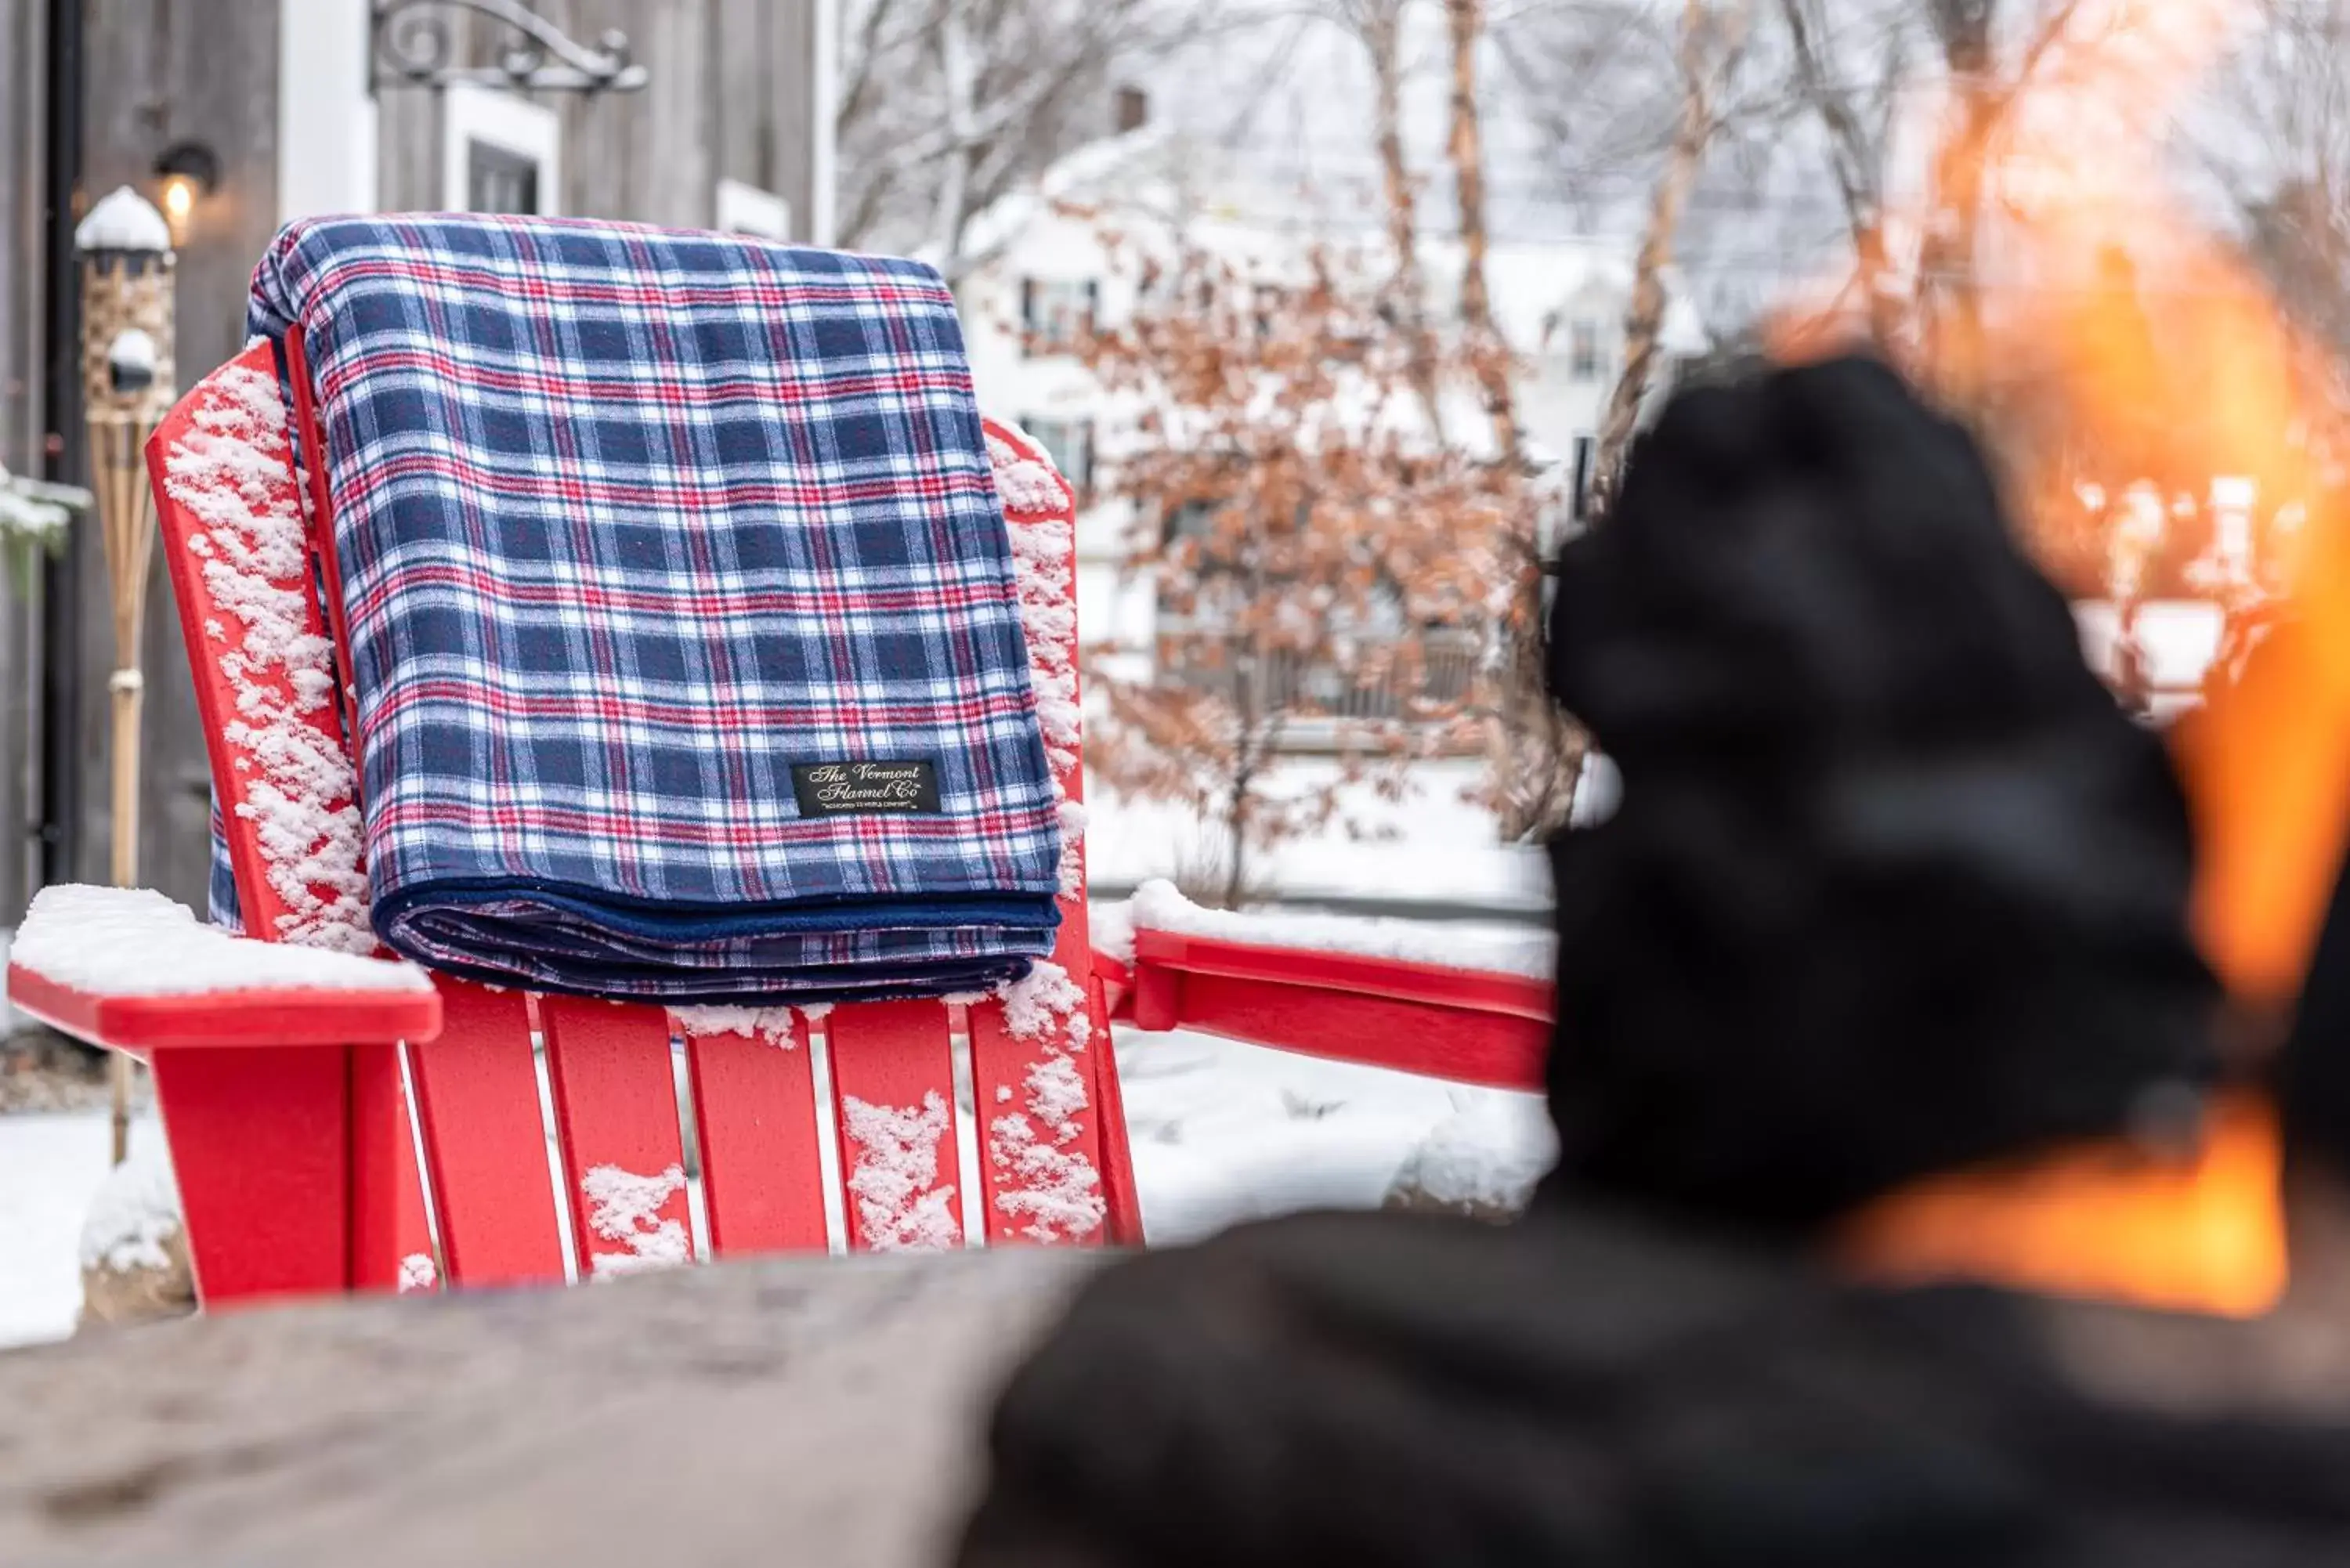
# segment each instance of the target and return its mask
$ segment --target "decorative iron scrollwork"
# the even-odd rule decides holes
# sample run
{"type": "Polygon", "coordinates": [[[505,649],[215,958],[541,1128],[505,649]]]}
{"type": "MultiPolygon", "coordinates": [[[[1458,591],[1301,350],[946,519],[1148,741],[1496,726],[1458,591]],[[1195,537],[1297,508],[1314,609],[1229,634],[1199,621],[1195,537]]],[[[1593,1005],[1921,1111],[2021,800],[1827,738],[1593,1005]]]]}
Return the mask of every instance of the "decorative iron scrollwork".
{"type": "Polygon", "coordinates": [[[645,67],[632,62],[629,38],[617,28],[601,33],[592,47],[579,44],[517,0],[376,0],[372,16],[370,88],[404,86],[440,88],[461,82],[526,91],[631,91],[644,88],[650,77],[645,67]],[[499,50],[494,65],[459,64],[452,11],[473,11],[511,29],[517,37],[499,50]]]}

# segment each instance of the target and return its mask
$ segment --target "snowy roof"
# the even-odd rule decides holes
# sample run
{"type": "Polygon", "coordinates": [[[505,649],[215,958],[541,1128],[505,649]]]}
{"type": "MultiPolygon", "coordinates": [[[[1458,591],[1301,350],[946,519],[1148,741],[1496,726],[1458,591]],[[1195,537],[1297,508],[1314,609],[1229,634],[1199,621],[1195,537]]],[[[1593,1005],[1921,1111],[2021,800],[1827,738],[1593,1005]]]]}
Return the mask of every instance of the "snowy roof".
{"type": "Polygon", "coordinates": [[[1027,226],[1062,202],[1082,203],[1115,190],[1131,200],[1139,183],[1164,186],[1170,161],[1191,156],[1195,150],[1160,126],[1148,125],[1137,130],[1088,142],[1052,163],[1036,181],[1025,182],[972,216],[965,229],[962,246],[967,256],[989,257],[1011,244],[1027,226]]]}
{"type": "Polygon", "coordinates": [[[159,351],[154,338],[144,330],[134,327],[126,329],[117,335],[109,348],[109,365],[126,372],[143,371],[151,375],[157,369],[159,351]]]}
{"type": "MultiPolygon", "coordinates": [[[[1024,229],[1063,207],[1101,206],[1111,227],[1180,223],[1187,243],[1243,266],[1276,268],[1315,239],[1385,251],[1386,240],[1363,226],[1360,216],[1315,212],[1307,195],[1274,187],[1228,151],[1150,126],[1087,144],[1059,160],[1039,179],[977,214],[966,232],[966,254],[990,258],[1013,245],[1024,229]]],[[[1522,355],[1540,354],[1586,295],[1612,324],[1634,286],[1633,243],[1597,237],[1560,241],[1497,241],[1489,247],[1485,268],[1496,319],[1505,339],[1522,355]]],[[[1669,271],[1663,348],[1673,357],[1701,354],[1712,345],[1698,311],[1678,275],[1669,271]]],[[[1418,244],[1432,302],[1447,309],[1457,296],[1465,251],[1456,235],[1424,232],[1418,244]]]]}
{"type": "MultiPolygon", "coordinates": [[[[1628,244],[1593,239],[1566,242],[1500,242],[1491,246],[1485,266],[1496,319],[1505,339],[1521,354],[1536,355],[1554,343],[1563,326],[1575,317],[1578,299],[1590,298],[1611,327],[1617,324],[1635,286],[1634,259],[1628,244]]],[[[1670,356],[1694,356],[1709,350],[1712,341],[1678,274],[1667,271],[1667,310],[1661,327],[1661,347],[1670,356]]],[[[1455,290],[1461,264],[1460,244],[1449,236],[1422,239],[1422,257],[1433,283],[1449,294],[1455,290]]]]}
{"type": "Polygon", "coordinates": [[[124,184],[96,203],[75,230],[77,252],[135,252],[167,254],[172,250],[170,230],[161,213],[130,187],[124,184]]]}

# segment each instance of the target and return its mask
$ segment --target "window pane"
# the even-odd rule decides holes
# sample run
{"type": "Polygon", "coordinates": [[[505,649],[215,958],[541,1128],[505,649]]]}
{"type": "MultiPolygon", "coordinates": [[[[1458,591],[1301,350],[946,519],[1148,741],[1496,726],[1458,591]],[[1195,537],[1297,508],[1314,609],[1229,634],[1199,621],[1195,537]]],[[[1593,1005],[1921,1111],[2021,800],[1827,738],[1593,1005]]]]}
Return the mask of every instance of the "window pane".
{"type": "Polygon", "coordinates": [[[1586,319],[1573,323],[1571,344],[1571,372],[1575,379],[1581,381],[1597,380],[1603,372],[1599,327],[1596,321],[1586,319]]]}
{"type": "Polygon", "coordinates": [[[535,214],[539,212],[539,167],[535,160],[479,140],[468,142],[468,205],[473,212],[535,214]]]}
{"type": "Polygon", "coordinates": [[[1049,350],[1073,348],[1093,331],[1098,285],[1090,281],[1076,282],[1029,279],[1023,283],[1023,318],[1036,348],[1049,350]]]}
{"type": "Polygon", "coordinates": [[[1090,421],[1047,417],[1025,417],[1021,421],[1023,428],[1035,440],[1063,476],[1080,491],[1091,483],[1092,427],[1090,421]]]}

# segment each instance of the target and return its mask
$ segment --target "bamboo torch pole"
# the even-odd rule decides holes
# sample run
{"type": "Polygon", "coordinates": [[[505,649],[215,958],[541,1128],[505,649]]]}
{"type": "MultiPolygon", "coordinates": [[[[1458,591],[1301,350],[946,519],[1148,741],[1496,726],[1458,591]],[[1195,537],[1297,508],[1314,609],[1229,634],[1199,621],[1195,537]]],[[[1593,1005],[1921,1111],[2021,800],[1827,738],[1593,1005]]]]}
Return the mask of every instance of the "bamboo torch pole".
{"type": "MultiPolygon", "coordinates": [[[[109,586],[116,658],[111,680],[111,878],[116,886],[133,886],[138,878],[140,725],[143,699],[143,627],[157,524],[142,458],[144,446],[173,400],[174,259],[169,227],[154,207],[125,186],[95,205],[77,231],[82,285],[84,391],[91,467],[109,586]]],[[[134,1062],[120,1052],[111,1059],[113,1161],[119,1166],[127,1156],[134,1062]]]]}

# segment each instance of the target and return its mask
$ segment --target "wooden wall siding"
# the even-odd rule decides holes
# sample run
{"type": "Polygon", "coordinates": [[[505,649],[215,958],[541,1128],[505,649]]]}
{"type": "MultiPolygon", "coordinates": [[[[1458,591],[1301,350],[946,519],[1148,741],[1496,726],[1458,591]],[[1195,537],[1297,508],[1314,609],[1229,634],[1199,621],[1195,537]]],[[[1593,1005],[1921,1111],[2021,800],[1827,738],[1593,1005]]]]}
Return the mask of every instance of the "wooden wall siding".
{"type": "MultiPolygon", "coordinates": [[[[180,251],[176,354],[182,383],[191,382],[235,353],[244,342],[246,281],[276,227],[278,0],[84,0],[87,33],[84,200],[94,199],[125,182],[151,192],[153,159],[165,146],[182,138],[205,142],[222,155],[223,188],[197,204],[180,251]]],[[[208,768],[203,734],[170,587],[159,552],[148,598],[140,880],[200,909],[204,906],[208,874],[208,768]]],[[[74,731],[83,745],[76,877],[106,880],[109,841],[107,678],[113,658],[105,566],[96,534],[82,534],[76,564],[84,628],[80,701],[74,731]]]]}
{"type": "MultiPolygon", "coordinates": [[[[41,472],[41,339],[44,174],[44,0],[0,0],[0,466],[36,476],[41,472]]],[[[36,859],[29,836],[36,828],[37,764],[37,583],[19,575],[15,562],[0,562],[0,926],[12,926],[21,916],[36,859]]]]}
{"type": "MultiPolygon", "coordinates": [[[[378,199],[386,211],[439,211],[445,205],[442,194],[441,129],[442,122],[440,94],[421,88],[402,87],[378,93],[378,199]]],[[[459,14],[456,29],[468,39],[467,57],[476,57],[481,51],[471,45],[467,14],[459,14]]]]}
{"type": "Polygon", "coordinates": [[[591,39],[615,26],[627,32],[652,79],[640,92],[589,98],[569,94],[557,106],[563,117],[564,209],[580,216],[633,219],[674,227],[707,227],[714,221],[715,201],[711,112],[717,98],[711,78],[713,20],[710,0],[547,0],[546,13],[561,12],[571,36],[591,39]]]}
{"type": "MultiPolygon", "coordinates": [[[[538,0],[535,9],[585,42],[615,26],[627,33],[652,79],[634,94],[538,94],[535,99],[556,109],[563,128],[561,211],[569,215],[629,219],[680,227],[707,227],[715,221],[715,183],[727,177],[778,192],[790,202],[797,234],[805,238],[811,204],[811,51],[816,0],[538,0]]],[[[380,94],[380,196],[388,210],[436,210],[442,207],[442,116],[438,94],[405,87],[380,94]]],[[[455,31],[463,61],[485,64],[496,58],[502,31],[483,18],[464,13],[455,31]]]]}
{"type": "MultiPolygon", "coordinates": [[[[653,76],[641,93],[546,96],[563,119],[563,212],[696,227],[714,222],[716,181],[729,176],[785,196],[803,237],[811,211],[810,58],[816,0],[540,0],[536,8],[580,39],[621,27],[653,76]]],[[[276,227],[278,0],[81,0],[87,22],[84,202],[127,182],[150,190],[155,154],[182,137],[209,143],[224,161],[224,188],[199,204],[181,251],[177,354],[184,381],[200,376],[242,346],[246,278],[276,227]]],[[[140,880],[201,909],[206,898],[208,769],[172,596],[159,558],[149,596],[140,880]]],[[[7,388],[13,377],[39,390],[21,297],[38,298],[37,265],[28,286],[16,250],[38,244],[39,164],[24,134],[38,128],[39,103],[22,101],[28,72],[0,72],[0,462],[36,469],[37,453],[23,447],[39,415],[7,388]]],[[[103,557],[92,533],[73,546],[83,629],[79,708],[69,719],[81,747],[75,877],[103,881],[109,848],[107,679],[112,661],[103,557]]],[[[0,593],[0,924],[18,911],[28,874],[20,824],[31,809],[24,772],[31,757],[27,605],[0,593]]],[[[440,97],[430,90],[400,88],[380,94],[380,199],[390,211],[442,207],[440,97]]],[[[33,22],[52,0],[0,0],[0,60],[39,59],[33,22]]],[[[494,59],[501,31],[471,13],[456,13],[463,58],[494,59]]]]}
{"type": "MultiPolygon", "coordinates": [[[[795,238],[813,239],[808,226],[815,213],[814,106],[819,73],[810,68],[817,41],[816,15],[819,0],[721,0],[725,11],[736,18],[733,25],[746,32],[759,30],[755,56],[762,68],[730,87],[732,94],[764,112],[754,152],[743,163],[730,163],[720,172],[772,189],[791,202],[795,238]]],[[[837,69],[837,61],[825,61],[824,70],[837,69]]]]}

